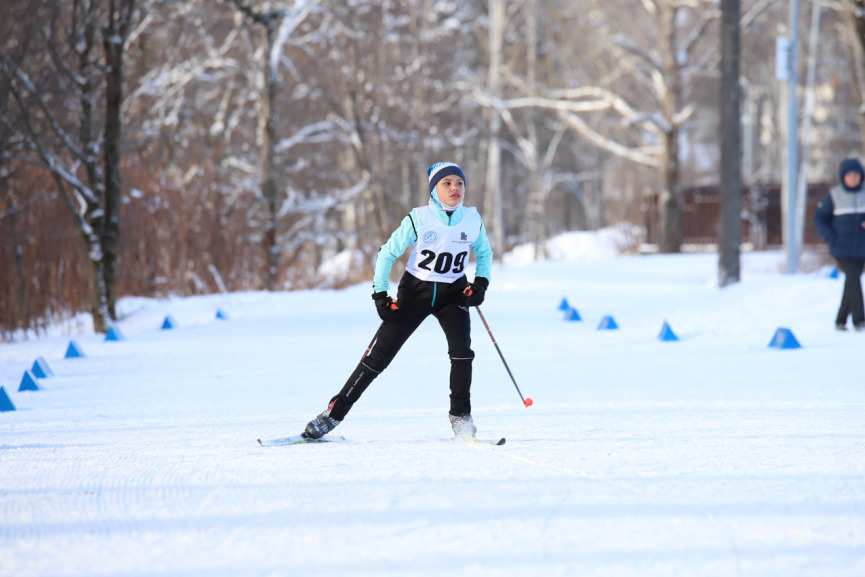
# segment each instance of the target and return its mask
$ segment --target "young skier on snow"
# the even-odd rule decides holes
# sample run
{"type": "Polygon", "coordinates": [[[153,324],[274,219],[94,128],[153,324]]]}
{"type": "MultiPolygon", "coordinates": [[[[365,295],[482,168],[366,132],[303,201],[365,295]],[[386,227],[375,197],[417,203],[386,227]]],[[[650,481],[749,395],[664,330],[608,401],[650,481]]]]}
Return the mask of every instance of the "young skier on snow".
{"type": "Polygon", "coordinates": [[[379,251],[375,265],[372,298],[382,323],[371,351],[363,358],[338,394],[331,399],[327,409],[307,424],[303,436],[317,440],[335,428],[344,418],[373,380],[388,366],[407,339],[429,315],[434,315],[445,333],[451,365],[449,418],[456,438],[471,437],[476,433],[471,414],[470,391],[474,353],[471,349],[469,307],[481,305],[488,286],[493,255],[482,220],[476,209],[463,206],[466,189],[466,178],[461,168],[454,162],[437,162],[427,169],[430,196],[428,206],[414,208],[379,251]],[[399,283],[396,301],[388,295],[389,279],[393,264],[409,246],[413,247],[406,265],[406,270],[399,283]],[[469,247],[477,257],[476,278],[469,284],[464,272],[469,261],[469,247]]]}

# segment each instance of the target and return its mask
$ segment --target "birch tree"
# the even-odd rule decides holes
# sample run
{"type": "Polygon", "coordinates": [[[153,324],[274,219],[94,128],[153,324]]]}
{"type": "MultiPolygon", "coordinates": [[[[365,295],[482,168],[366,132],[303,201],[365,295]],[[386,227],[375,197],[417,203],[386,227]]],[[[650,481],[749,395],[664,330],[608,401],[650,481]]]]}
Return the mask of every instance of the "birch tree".
{"type": "MultiPolygon", "coordinates": [[[[328,35],[325,55],[320,54],[314,89],[321,91],[321,101],[327,105],[326,118],[339,130],[333,146],[317,152],[316,156],[330,159],[330,172],[339,172],[346,179],[342,187],[331,185],[317,194],[342,199],[333,208],[343,227],[331,231],[328,242],[317,241],[320,246],[332,245],[339,239],[342,250],[356,251],[354,262],[370,261],[391,231],[414,205],[427,203],[425,167],[437,159],[451,159],[460,162],[472,158],[465,145],[475,133],[474,122],[465,130],[465,119],[473,117],[475,106],[466,107],[460,87],[468,74],[466,60],[455,55],[466,55],[466,30],[473,21],[470,5],[429,2],[410,3],[367,1],[331,6],[327,12],[335,33],[328,35]]],[[[480,189],[481,178],[468,178],[472,196],[480,189]]]]}
{"type": "Polygon", "coordinates": [[[851,66],[854,84],[859,101],[858,114],[860,130],[865,140],[865,0],[843,0],[843,6],[842,11],[850,40],[851,66]]]}
{"type": "Polygon", "coordinates": [[[70,3],[31,5],[28,15],[21,14],[19,22],[26,23],[16,41],[0,46],[0,73],[7,77],[18,115],[13,119],[8,110],[3,122],[18,127],[20,144],[11,156],[13,160],[35,164],[50,174],[68,207],[87,250],[95,288],[91,308],[95,331],[106,332],[111,319],[116,319],[114,287],[122,185],[120,145],[122,122],[124,52],[134,24],[135,0],[112,0],[106,5],[95,0],[76,0],[70,3]]]}
{"type": "Polygon", "coordinates": [[[594,37],[599,46],[611,43],[593,54],[600,60],[606,59],[604,77],[584,78],[585,85],[575,88],[557,87],[506,100],[501,104],[505,109],[536,108],[555,111],[563,123],[592,144],[624,159],[656,169],[659,175],[660,247],[661,252],[678,252],[682,241],[680,182],[680,135],[682,124],[689,119],[695,108],[687,102],[686,95],[696,75],[703,72],[713,54],[700,42],[719,14],[716,0],[642,0],[639,13],[634,13],[632,3],[594,3],[591,12],[598,21],[594,37]]]}
{"type": "MultiPolygon", "coordinates": [[[[490,229],[494,247],[504,247],[504,223],[501,178],[501,114],[488,106],[488,123],[485,202],[484,211],[490,221],[490,229]]],[[[488,62],[485,90],[491,104],[501,98],[502,72],[502,54],[506,21],[506,0],[488,0],[489,23],[488,28],[488,62]]]]}
{"type": "Polygon", "coordinates": [[[553,111],[545,110],[535,99],[561,82],[567,83],[573,76],[573,59],[563,54],[558,31],[579,26],[577,19],[559,6],[539,4],[529,1],[490,0],[486,47],[489,64],[485,82],[473,91],[472,98],[485,109],[487,120],[487,190],[485,210],[499,235],[497,242],[504,243],[505,205],[514,207],[513,213],[521,215],[516,221],[522,225],[517,236],[533,245],[536,258],[543,258],[551,220],[547,210],[547,202],[556,187],[568,181],[578,182],[577,171],[582,163],[578,157],[568,157],[567,168],[555,165],[558,153],[567,149],[568,135],[572,133],[553,111]],[[501,162],[503,148],[515,158],[524,177],[516,180],[510,190],[502,186],[503,168],[501,162]],[[508,192],[515,200],[507,202],[508,192]]]}
{"type": "Polygon", "coordinates": [[[281,87],[279,68],[283,43],[318,4],[319,0],[298,1],[290,10],[276,9],[256,9],[245,0],[232,0],[235,6],[256,26],[264,30],[266,47],[262,60],[263,97],[260,103],[259,114],[260,122],[261,178],[260,190],[267,212],[263,234],[263,245],[266,261],[266,288],[270,291],[277,290],[281,250],[278,240],[280,192],[280,180],[276,160],[276,150],[280,120],[279,109],[276,105],[277,94],[281,87]]]}
{"type": "Polygon", "coordinates": [[[644,18],[634,13],[636,26],[628,27],[630,36],[614,32],[613,22],[606,23],[616,48],[610,52],[614,67],[622,72],[622,76],[598,87],[592,98],[597,105],[606,100],[608,110],[620,115],[623,125],[640,130],[638,142],[649,144],[649,149],[622,148],[619,144],[593,134],[576,115],[566,113],[566,117],[578,131],[594,140],[611,152],[656,168],[659,174],[660,236],[658,240],[660,252],[678,252],[682,243],[680,183],[680,135],[682,126],[690,117],[694,109],[686,100],[686,94],[697,75],[704,72],[714,53],[701,42],[719,15],[716,0],[643,0],[640,4],[644,18]]]}

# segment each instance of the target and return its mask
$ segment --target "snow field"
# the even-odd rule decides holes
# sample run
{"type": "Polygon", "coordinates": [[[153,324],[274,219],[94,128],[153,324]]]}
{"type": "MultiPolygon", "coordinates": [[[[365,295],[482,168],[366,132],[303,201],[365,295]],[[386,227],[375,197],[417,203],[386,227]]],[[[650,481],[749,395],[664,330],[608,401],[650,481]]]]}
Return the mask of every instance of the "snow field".
{"type": "Polygon", "coordinates": [[[68,334],[0,345],[0,380],[19,410],[0,414],[0,575],[306,575],[641,575],[865,575],[865,375],[862,368],[865,334],[833,331],[841,283],[818,275],[777,275],[778,254],[746,255],[744,282],[722,290],[714,287],[715,255],[690,255],[610,258],[586,262],[549,262],[496,268],[482,309],[524,395],[534,398],[534,407],[524,408],[480,320],[473,316],[474,414],[480,437],[508,437],[502,448],[448,442],[446,345],[434,318],[424,324],[337,430],[346,442],[263,449],[254,440],[297,433],[327,402],[353,369],[377,326],[367,284],[346,290],[275,294],[253,293],[165,300],[123,299],[122,342],[106,342],[92,332],[74,336],[88,357],[63,360],[68,334]],[[17,393],[21,374],[42,354],[57,376],[40,380],[41,392],[17,393]],[[767,346],[778,326],[790,327],[803,348],[784,352],[767,346]],[[563,296],[580,311],[583,322],[565,322],[557,306],[563,296]],[[681,340],[667,343],[655,338],[666,319],[681,340]],[[604,314],[613,315],[620,330],[596,331],[604,314]],[[167,313],[178,322],[176,330],[158,330],[167,313]],[[229,312],[230,321],[213,320],[217,307],[229,312]]]}

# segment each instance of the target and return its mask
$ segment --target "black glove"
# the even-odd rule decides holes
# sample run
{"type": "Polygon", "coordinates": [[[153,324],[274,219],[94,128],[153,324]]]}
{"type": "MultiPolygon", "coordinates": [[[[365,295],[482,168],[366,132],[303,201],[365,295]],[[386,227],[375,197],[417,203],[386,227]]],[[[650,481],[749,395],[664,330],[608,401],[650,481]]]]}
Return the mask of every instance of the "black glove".
{"type": "Polygon", "coordinates": [[[375,301],[375,305],[379,316],[383,321],[392,321],[399,315],[399,308],[396,301],[389,296],[386,291],[381,291],[373,294],[371,298],[375,301]]]}
{"type": "Polygon", "coordinates": [[[469,284],[464,290],[463,292],[465,304],[468,306],[478,306],[483,303],[486,290],[489,284],[488,278],[480,277],[476,277],[473,283],[469,284]]]}

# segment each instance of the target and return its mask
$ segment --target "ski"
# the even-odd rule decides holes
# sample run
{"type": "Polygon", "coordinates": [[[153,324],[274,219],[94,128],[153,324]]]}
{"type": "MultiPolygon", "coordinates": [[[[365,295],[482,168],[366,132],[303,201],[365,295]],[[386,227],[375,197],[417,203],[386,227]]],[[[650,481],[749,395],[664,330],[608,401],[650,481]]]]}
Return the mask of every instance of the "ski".
{"type": "Polygon", "coordinates": [[[498,446],[504,445],[506,443],[506,439],[503,437],[497,440],[492,439],[486,440],[488,439],[473,439],[474,442],[482,444],[489,444],[493,445],[498,446]]]}
{"type": "Polygon", "coordinates": [[[314,439],[301,435],[296,435],[287,437],[270,439],[258,439],[258,443],[263,447],[284,446],[288,445],[314,443],[320,443],[344,441],[344,437],[331,435],[326,435],[318,439],[314,439]]]}
{"type": "MultiPolygon", "coordinates": [[[[346,441],[343,436],[327,435],[318,439],[314,439],[300,435],[295,435],[287,437],[268,439],[258,439],[258,443],[263,447],[285,446],[298,444],[321,443],[346,441]]],[[[453,442],[462,442],[472,444],[500,446],[505,444],[506,440],[504,437],[497,440],[493,439],[483,439],[472,437],[473,438],[459,439],[454,438],[449,440],[453,442]]]]}
{"type": "Polygon", "coordinates": [[[503,437],[497,440],[493,439],[483,439],[475,437],[470,438],[462,439],[455,438],[451,440],[455,442],[464,442],[474,444],[489,445],[500,446],[506,444],[506,439],[503,437]]]}

